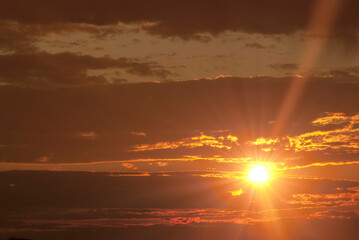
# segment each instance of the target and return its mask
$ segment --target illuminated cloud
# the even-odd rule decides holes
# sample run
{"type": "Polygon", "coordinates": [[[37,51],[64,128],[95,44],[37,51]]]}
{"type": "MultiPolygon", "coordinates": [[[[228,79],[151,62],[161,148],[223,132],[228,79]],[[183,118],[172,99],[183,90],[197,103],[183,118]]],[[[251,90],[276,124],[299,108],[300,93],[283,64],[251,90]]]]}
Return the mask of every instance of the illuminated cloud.
{"type": "MultiPolygon", "coordinates": [[[[280,138],[259,138],[254,141],[250,141],[247,143],[251,145],[264,146],[274,148],[284,148],[287,150],[293,150],[297,152],[306,151],[322,151],[327,150],[342,151],[350,153],[355,153],[359,152],[359,130],[358,126],[359,120],[359,115],[348,116],[343,113],[327,113],[327,116],[316,119],[312,123],[315,127],[330,125],[338,125],[343,123],[347,123],[346,125],[337,127],[333,130],[321,130],[305,133],[295,136],[289,136],[280,138]]],[[[264,148],[261,150],[265,151],[269,148],[264,148]]]]}
{"type": "Polygon", "coordinates": [[[323,126],[331,124],[335,124],[348,123],[352,122],[353,123],[359,123],[359,115],[356,115],[352,117],[345,115],[347,114],[341,113],[326,113],[327,116],[319,118],[311,122],[315,126],[323,126]]]}
{"type": "Polygon", "coordinates": [[[14,235],[28,239],[96,240],[101,239],[234,239],[279,240],[296,239],[357,240],[359,221],[359,117],[358,113],[359,91],[358,41],[359,37],[358,0],[352,0],[196,0],[120,0],[68,0],[0,0],[0,240],[14,235]],[[253,165],[264,165],[270,180],[261,185],[251,183],[253,165]]]}
{"type": "Polygon", "coordinates": [[[357,192],[351,193],[353,192],[343,192],[345,193],[325,194],[295,194],[292,196],[294,200],[289,201],[289,204],[298,205],[309,205],[320,206],[324,205],[333,207],[334,206],[357,206],[359,201],[359,193],[357,192]]]}
{"type": "Polygon", "coordinates": [[[137,170],[139,168],[134,165],[135,164],[130,163],[122,163],[122,166],[126,168],[137,170]]]}
{"type": "Polygon", "coordinates": [[[358,218],[358,211],[354,210],[345,210],[341,211],[331,210],[326,210],[328,211],[316,212],[310,215],[310,218],[324,219],[326,218],[333,219],[354,219],[358,218]]]}
{"type": "Polygon", "coordinates": [[[231,191],[231,194],[234,196],[239,196],[243,194],[245,192],[241,189],[233,191],[231,191]]]}
{"type": "Polygon", "coordinates": [[[217,137],[205,135],[202,131],[199,136],[189,137],[191,138],[185,138],[180,141],[168,142],[160,142],[153,144],[146,144],[133,146],[133,150],[130,150],[135,152],[148,151],[158,150],[171,149],[182,148],[180,147],[193,148],[208,146],[213,148],[226,149],[231,149],[233,143],[235,144],[238,140],[238,138],[234,136],[230,135],[217,137]]]}
{"type": "Polygon", "coordinates": [[[353,153],[359,151],[359,129],[356,125],[359,121],[359,115],[355,115],[351,117],[346,116],[343,114],[330,114],[326,117],[320,118],[313,121],[313,125],[318,126],[318,125],[339,124],[344,122],[348,122],[348,125],[338,129],[326,131],[316,131],[302,134],[298,136],[294,137],[288,137],[289,144],[286,146],[290,149],[294,149],[296,151],[321,151],[325,150],[330,149],[338,151],[344,151],[353,153]]]}
{"type": "Polygon", "coordinates": [[[266,145],[272,145],[278,143],[280,140],[278,138],[274,139],[268,138],[259,138],[254,141],[249,141],[248,143],[252,145],[257,145],[261,146],[266,145]]]}
{"type": "Polygon", "coordinates": [[[157,162],[157,165],[161,167],[167,166],[169,164],[166,162],[157,162]]]}

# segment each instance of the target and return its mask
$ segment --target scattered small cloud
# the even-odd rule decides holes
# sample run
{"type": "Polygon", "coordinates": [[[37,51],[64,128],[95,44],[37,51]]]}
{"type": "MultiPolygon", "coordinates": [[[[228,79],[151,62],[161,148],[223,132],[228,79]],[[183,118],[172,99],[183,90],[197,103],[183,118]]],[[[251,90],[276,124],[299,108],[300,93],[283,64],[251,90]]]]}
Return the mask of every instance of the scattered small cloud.
{"type": "Polygon", "coordinates": [[[239,196],[243,194],[244,193],[243,189],[238,189],[240,190],[231,191],[232,196],[239,196]]]}
{"type": "Polygon", "coordinates": [[[43,156],[39,158],[38,159],[37,161],[41,163],[46,163],[50,161],[50,157],[48,156],[43,156]]]}
{"type": "Polygon", "coordinates": [[[254,43],[247,43],[244,45],[246,49],[247,48],[262,49],[272,49],[277,47],[273,44],[267,45],[263,45],[256,42],[252,42],[254,43]]]}
{"type": "Polygon", "coordinates": [[[166,162],[157,162],[157,165],[161,167],[167,166],[169,164],[166,162]]]}
{"type": "Polygon", "coordinates": [[[131,132],[132,135],[139,136],[145,136],[148,135],[144,132],[131,132]]]}
{"type": "Polygon", "coordinates": [[[97,138],[98,136],[96,132],[90,131],[88,132],[84,132],[78,133],[78,135],[76,136],[87,139],[91,139],[92,140],[97,138]]]}
{"type": "Polygon", "coordinates": [[[129,163],[122,163],[122,166],[126,168],[131,169],[137,170],[139,168],[134,165],[135,164],[129,163]]]}
{"type": "Polygon", "coordinates": [[[279,71],[293,71],[297,69],[298,69],[298,64],[294,63],[275,63],[277,64],[272,64],[268,65],[269,67],[279,71]]]}

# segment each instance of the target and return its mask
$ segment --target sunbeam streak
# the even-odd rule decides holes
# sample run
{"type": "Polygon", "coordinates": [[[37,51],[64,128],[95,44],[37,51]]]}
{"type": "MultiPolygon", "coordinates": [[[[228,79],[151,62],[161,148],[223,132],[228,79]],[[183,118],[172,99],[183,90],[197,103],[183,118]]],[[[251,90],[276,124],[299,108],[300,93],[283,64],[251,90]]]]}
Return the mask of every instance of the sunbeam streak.
{"type": "Polygon", "coordinates": [[[339,0],[318,0],[313,12],[312,17],[309,21],[307,32],[307,40],[304,52],[299,62],[297,70],[297,76],[292,81],[280,108],[276,124],[273,131],[274,135],[280,134],[285,127],[305,88],[308,76],[311,70],[314,66],[325,46],[339,12],[342,2],[339,0]],[[317,35],[321,36],[316,39],[310,38],[309,35],[317,35]]]}

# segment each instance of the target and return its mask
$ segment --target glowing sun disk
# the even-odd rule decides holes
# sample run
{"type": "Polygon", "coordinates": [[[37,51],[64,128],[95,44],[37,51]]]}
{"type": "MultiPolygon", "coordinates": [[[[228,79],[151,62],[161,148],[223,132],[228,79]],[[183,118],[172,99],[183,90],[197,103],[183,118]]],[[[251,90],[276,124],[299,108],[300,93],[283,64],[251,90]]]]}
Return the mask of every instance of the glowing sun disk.
{"type": "Polygon", "coordinates": [[[250,171],[248,175],[248,179],[257,183],[259,183],[267,181],[269,179],[269,175],[267,170],[266,170],[265,166],[261,165],[255,165],[250,171]]]}

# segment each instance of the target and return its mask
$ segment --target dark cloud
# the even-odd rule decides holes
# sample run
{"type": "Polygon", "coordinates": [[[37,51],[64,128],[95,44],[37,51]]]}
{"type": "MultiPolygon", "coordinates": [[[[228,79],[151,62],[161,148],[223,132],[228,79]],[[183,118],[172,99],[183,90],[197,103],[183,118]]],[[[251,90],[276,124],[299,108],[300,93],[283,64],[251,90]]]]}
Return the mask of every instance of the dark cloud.
{"type": "Polygon", "coordinates": [[[292,63],[279,63],[275,64],[270,64],[269,67],[270,67],[277,70],[289,71],[296,70],[298,68],[298,64],[292,63]]]}
{"type": "MultiPolygon", "coordinates": [[[[136,208],[168,208],[172,209],[195,208],[220,208],[242,210],[258,210],[264,207],[258,202],[253,202],[249,209],[244,204],[254,198],[262,197],[263,192],[258,192],[240,179],[217,178],[194,176],[190,173],[184,173],[175,175],[161,176],[154,174],[146,176],[128,176],[109,173],[38,171],[8,171],[0,173],[0,180],[1,206],[2,211],[10,210],[38,208],[136,208]],[[232,196],[231,191],[243,188],[243,193],[239,196],[232,196]]],[[[358,201],[358,194],[349,197],[353,191],[347,190],[338,191],[337,188],[346,189],[359,186],[358,182],[346,180],[308,179],[280,178],[271,183],[266,192],[268,197],[267,201],[271,202],[272,208],[297,207],[299,203],[291,203],[292,200],[314,200],[313,204],[307,206],[319,204],[323,201],[333,201],[342,199],[331,197],[337,194],[346,194],[345,199],[349,201],[358,201]]]]}
{"type": "Polygon", "coordinates": [[[224,207],[230,203],[224,200],[233,201],[232,197],[229,191],[236,189],[236,180],[230,180],[222,179],[213,180],[200,177],[192,177],[187,174],[183,176],[173,177],[166,177],[152,176],[144,177],[122,176],[112,176],[108,173],[64,172],[50,172],[16,171],[12,172],[0,172],[0,191],[2,195],[1,203],[1,208],[5,209],[30,208],[38,207],[49,208],[105,208],[109,207],[120,208],[181,208],[224,207]],[[15,187],[9,187],[9,183],[15,184],[15,187]],[[220,192],[216,192],[219,186],[221,186],[220,192]]]}
{"type": "Polygon", "coordinates": [[[37,41],[43,37],[53,34],[84,32],[92,34],[92,37],[96,39],[101,39],[107,36],[122,33],[124,29],[120,26],[102,26],[102,27],[94,25],[84,24],[66,22],[47,24],[29,24],[6,20],[0,20],[0,50],[12,53],[16,52],[21,53],[32,53],[38,51],[36,44],[37,41]]]}
{"type": "MultiPolygon", "coordinates": [[[[107,225],[106,227],[97,226],[85,227],[70,229],[62,229],[62,231],[46,231],[48,225],[42,225],[38,231],[35,229],[29,229],[19,232],[0,232],[0,236],[5,239],[13,235],[20,236],[36,240],[45,240],[50,239],[59,240],[63,239],[72,240],[82,239],[95,240],[107,238],[123,239],[128,240],[139,240],[143,239],[156,240],[180,240],[185,239],[194,240],[198,239],[215,240],[221,239],[232,240],[284,240],[288,239],[299,240],[307,240],[318,239],[335,240],[339,239],[354,240],[358,239],[357,227],[359,223],[358,218],[352,219],[288,219],[264,223],[256,223],[251,225],[229,224],[225,223],[201,224],[164,225],[144,226],[130,226],[121,228],[107,225]]],[[[100,223],[106,219],[100,219],[100,223]]],[[[115,221],[110,219],[110,223],[115,221]]],[[[51,224],[50,227],[55,227],[51,224]]]]}
{"type": "Polygon", "coordinates": [[[148,76],[161,78],[165,78],[172,73],[164,69],[159,65],[155,63],[143,63],[132,59],[124,58],[115,59],[110,57],[104,57],[98,58],[87,55],[78,55],[71,53],[66,53],[50,54],[45,52],[37,53],[4,55],[0,55],[0,76],[1,82],[16,85],[38,87],[75,85],[98,84],[108,83],[109,81],[101,75],[95,76],[91,76],[87,74],[88,70],[116,69],[115,68],[123,69],[128,73],[145,77],[148,76]]]}
{"type": "Polygon", "coordinates": [[[263,49],[268,49],[275,48],[275,45],[272,44],[268,46],[264,45],[254,42],[253,43],[249,43],[245,44],[245,47],[248,48],[263,49]]]}
{"type": "MultiPolygon", "coordinates": [[[[358,182],[343,180],[335,181],[323,179],[298,179],[282,178],[275,181],[265,189],[257,190],[238,179],[213,178],[194,176],[189,173],[166,176],[152,175],[140,177],[122,175],[114,173],[23,171],[0,172],[0,210],[0,237],[7,237],[7,233],[39,239],[62,239],[65,235],[68,240],[82,238],[89,232],[97,239],[109,234],[113,237],[118,234],[129,239],[141,239],[140,231],[151,232],[160,231],[162,236],[164,227],[169,226],[173,229],[180,230],[181,236],[184,236],[183,227],[187,226],[207,232],[211,229],[242,229],[241,235],[235,231],[235,237],[254,236],[252,230],[260,236],[273,236],[273,239],[295,239],[293,231],[299,231],[297,236],[315,236],[311,227],[298,225],[302,221],[310,221],[309,226],[315,224],[317,228],[337,218],[342,221],[336,223],[350,228],[350,223],[356,226],[358,218],[356,211],[359,194],[347,189],[359,186],[358,182]],[[233,196],[230,192],[239,188],[244,192],[239,196],[233,196]],[[280,227],[279,231],[268,233],[274,226],[280,227]],[[136,235],[128,229],[136,229],[136,235]]],[[[193,231],[188,235],[198,237],[193,231]]],[[[168,237],[174,236],[172,231],[168,237]]]]}
{"type": "MultiPolygon", "coordinates": [[[[305,29],[308,25],[308,20],[311,19],[316,1],[306,0],[297,0],[289,2],[284,0],[273,1],[267,0],[241,1],[231,0],[220,1],[216,0],[204,1],[172,1],[158,0],[149,2],[142,0],[127,0],[123,1],[103,0],[100,4],[96,1],[86,1],[82,0],[72,1],[53,1],[49,4],[40,0],[30,0],[6,1],[2,0],[0,13],[1,19],[17,21],[21,23],[34,24],[75,23],[83,23],[99,25],[108,25],[123,22],[127,23],[144,21],[159,23],[147,28],[150,32],[159,34],[163,36],[180,36],[184,38],[197,35],[199,33],[208,32],[215,34],[228,30],[252,33],[275,34],[286,34],[305,29]]],[[[357,16],[358,2],[354,0],[342,1],[341,11],[334,27],[339,30],[347,32],[358,29],[359,23],[357,16]]]]}
{"type": "MultiPolygon", "coordinates": [[[[222,33],[223,43],[237,34],[244,35],[248,41],[239,44],[249,52],[268,51],[279,47],[280,40],[287,46],[300,38],[314,56],[318,55],[318,62],[332,63],[329,49],[349,52],[354,56],[359,32],[358,0],[319,1],[307,0],[197,0],[121,0],[52,0],[0,0],[0,180],[0,239],[6,239],[14,235],[37,240],[84,239],[274,239],[358,239],[358,168],[358,134],[359,68],[355,66],[318,73],[312,70],[302,78],[296,77],[294,82],[307,81],[302,96],[280,134],[273,133],[277,126],[278,113],[288,100],[288,91],[293,81],[293,77],[235,77],[222,73],[215,79],[205,78],[196,80],[131,83],[137,78],[156,80],[175,76],[167,69],[183,68],[183,63],[175,65],[174,61],[187,59],[188,51],[197,56],[199,66],[206,58],[200,46],[222,33]],[[45,49],[61,49],[86,50],[89,45],[107,44],[107,46],[92,46],[98,53],[125,46],[129,40],[136,54],[144,53],[148,57],[140,59],[131,58],[97,57],[66,52],[55,54],[41,51],[45,49]],[[244,180],[250,165],[256,161],[268,161],[270,181],[263,185],[253,185],[244,180]],[[327,6],[338,1],[339,14],[331,26],[326,26],[326,11],[314,12],[317,2],[327,6]],[[168,53],[174,45],[167,41],[157,41],[159,37],[201,41],[194,44],[174,43],[183,47],[183,52],[168,53]],[[325,44],[323,58],[310,45],[317,42],[325,44]],[[147,59],[152,58],[168,59],[166,67],[147,59]],[[44,169],[53,171],[4,171],[4,169],[44,169]],[[276,41],[275,46],[269,42],[259,42],[259,38],[276,41]],[[129,33],[120,38],[112,39],[113,34],[129,33]],[[153,52],[147,52],[149,44],[154,47],[153,52]],[[144,33],[155,34],[157,38],[150,37],[144,33]]],[[[268,55],[267,70],[291,72],[297,68],[295,62],[275,61],[268,55]]],[[[234,56],[228,54],[228,46],[207,50],[211,59],[218,62],[234,56]]],[[[253,54],[229,60],[233,64],[244,59],[253,68],[253,54]]],[[[186,73],[195,74],[196,70],[188,66],[186,73]]],[[[131,49],[120,48],[128,53],[131,49]]]]}
{"type": "MultiPolygon", "coordinates": [[[[216,137],[218,142],[228,144],[217,137],[231,135],[238,137],[240,145],[260,137],[269,137],[274,124],[267,123],[276,119],[278,111],[288,88],[291,78],[274,78],[266,77],[248,78],[222,77],[215,80],[204,80],[176,82],[126,84],[122,85],[81,87],[75,88],[60,88],[51,90],[41,89],[25,89],[6,86],[0,87],[0,146],[0,160],[6,162],[40,162],[47,158],[47,163],[76,162],[90,162],[123,160],[143,158],[175,158],[190,154],[208,157],[216,155],[232,157],[245,157],[234,143],[229,144],[234,148],[230,150],[224,148],[212,147],[211,144],[190,148],[181,145],[174,149],[163,149],[148,151],[130,152],[135,145],[147,144],[151,145],[160,142],[180,142],[186,139],[200,136],[200,130],[207,135],[216,137]],[[82,133],[92,133],[96,137],[91,139],[78,136],[82,133]],[[144,132],[147,136],[136,136],[131,132],[144,132]],[[228,130],[228,132],[215,135],[216,130],[228,130]]],[[[311,123],[326,112],[334,112],[345,113],[349,116],[354,116],[357,111],[358,93],[359,89],[358,81],[340,83],[341,78],[313,77],[303,95],[284,134],[288,136],[295,136],[319,130],[311,123]]],[[[70,59],[71,64],[78,68],[97,67],[98,59],[83,57],[75,57],[79,62],[70,59]]],[[[104,58],[99,66],[105,67],[111,64],[118,64],[117,60],[104,58]]],[[[321,159],[312,152],[307,152],[313,155],[302,162],[331,158],[324,154],[321,159]]],[[[11,73],[18,78],[14,69],[11,73]]],[[[27,77],[23,73],[20,77],[27,77]]],[[[2,72],[7,70],[4,66],[2,72]]]]}
{"type": "Polygon", "coordinates": [[[19,23],[2,21],[0,24],[0,49],[6,52],[16,51],[25,52],[32,52],[36,49],[32,43],[35,41],[38,34],[32,29],[28,29],[20,25],[19,23]]]}
{"type": "Polygon", "coordinates": [[[348,67],[339,69],[334,69],[328,72],[323,74],[324,75],[333,75],[339,77],[340,77],[345,80],[354,80],[358,78],[359,74],[359,66],[350,66],[352,67],[348,67]]]}

